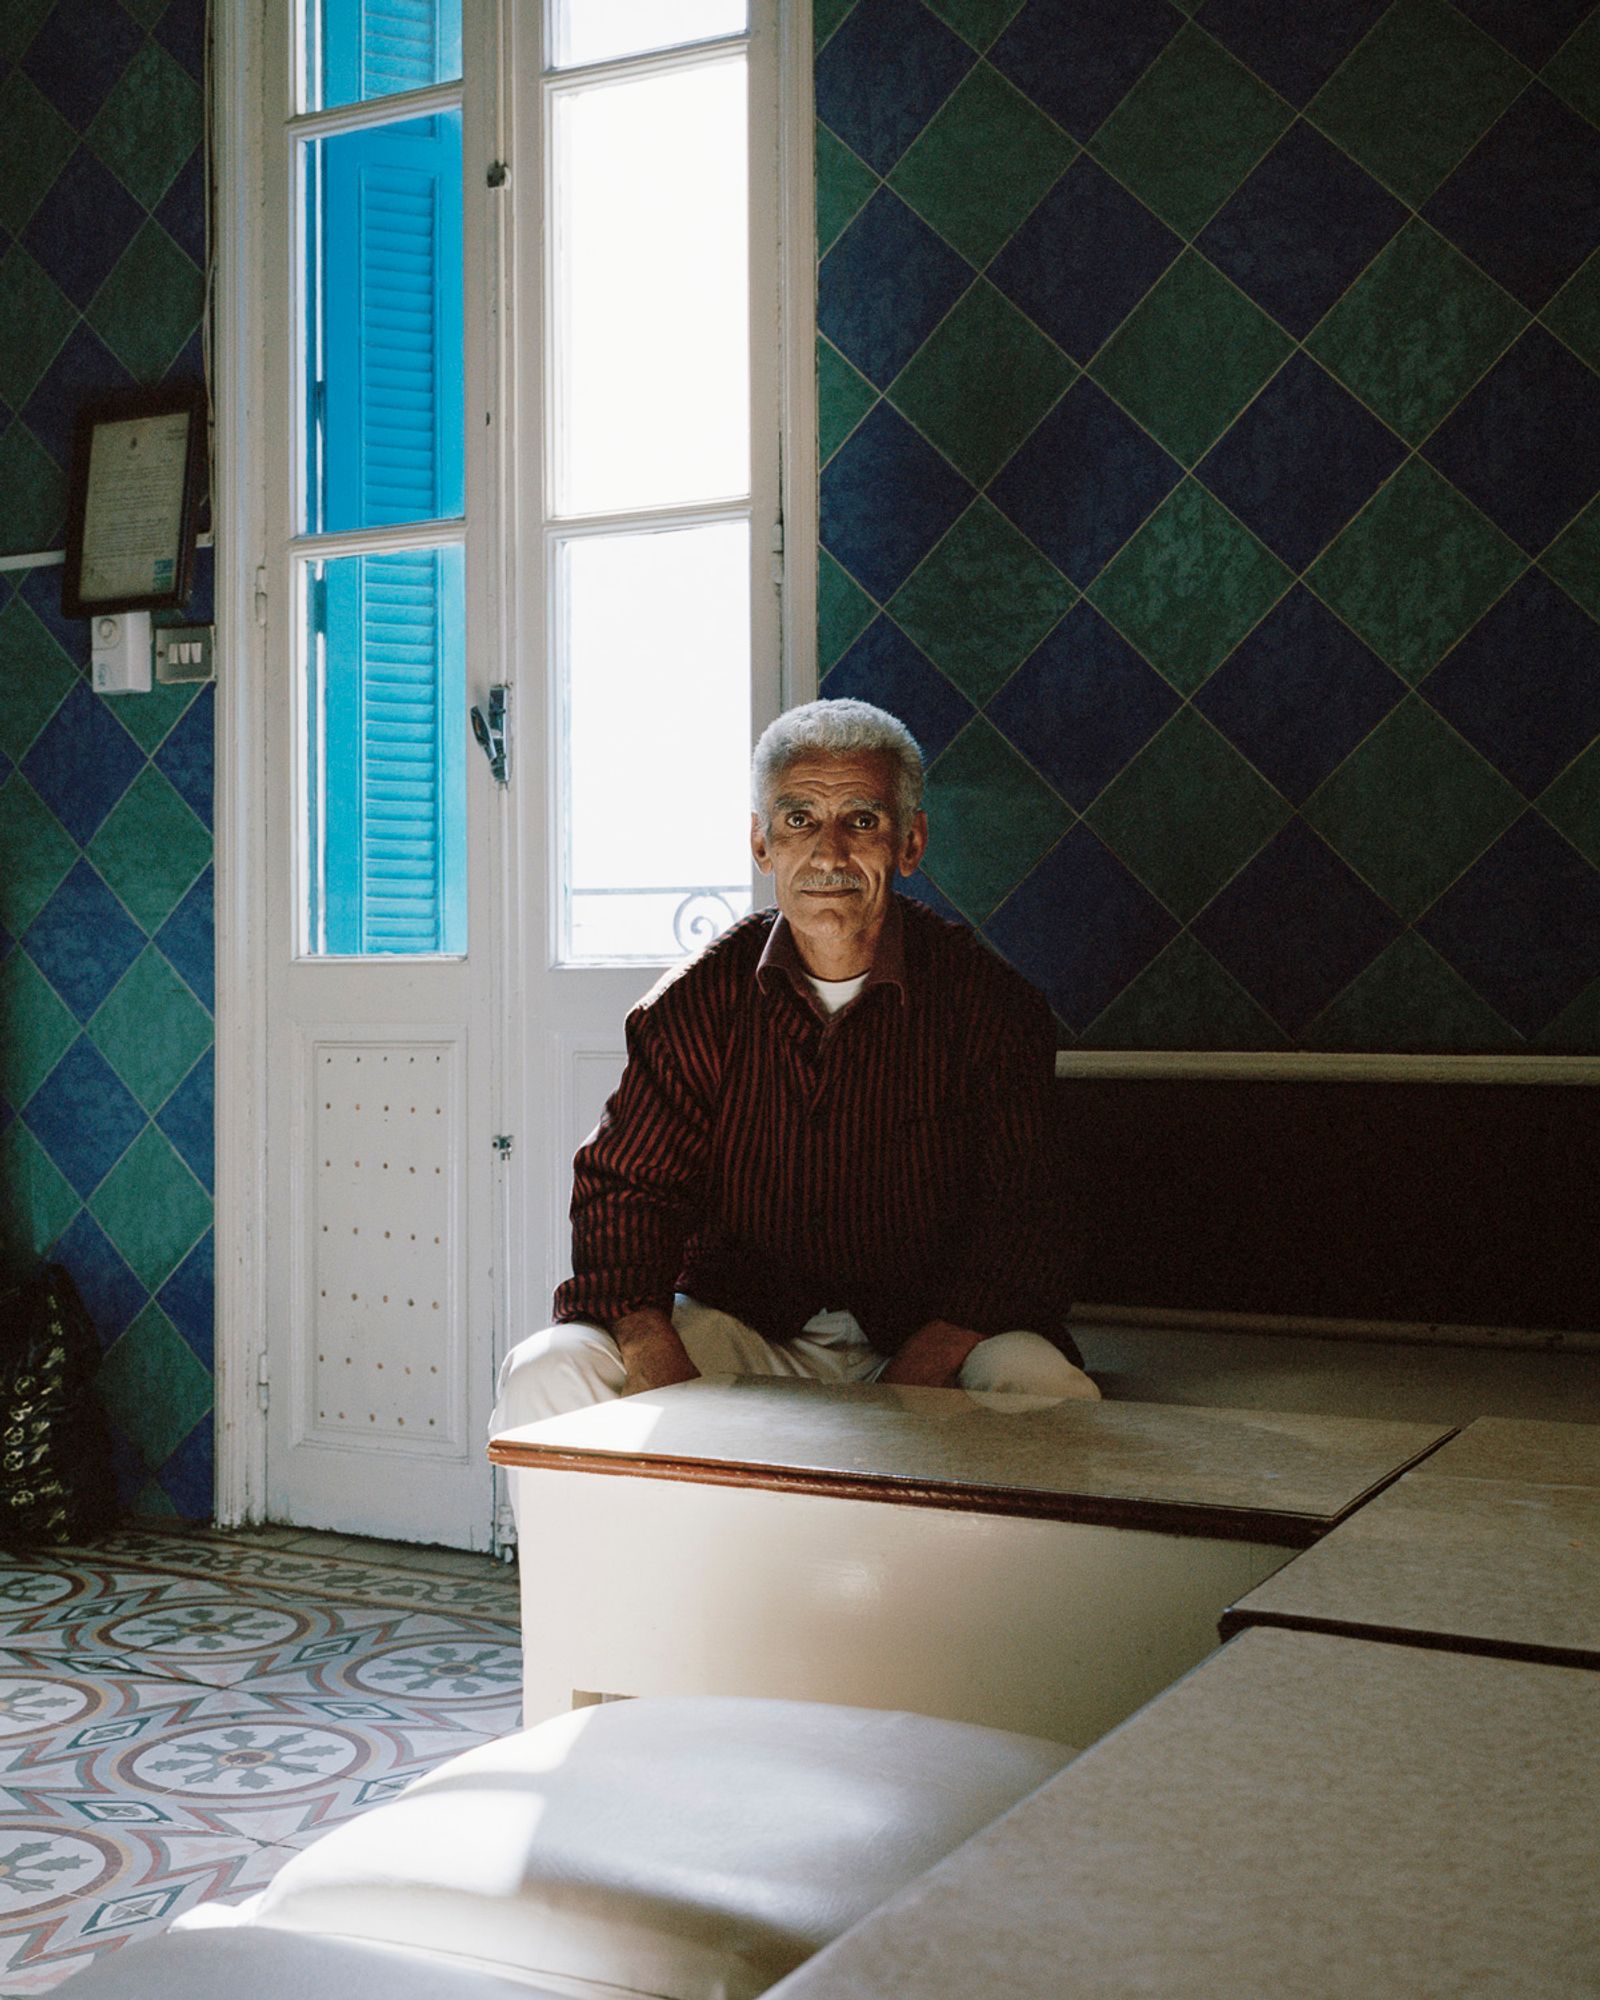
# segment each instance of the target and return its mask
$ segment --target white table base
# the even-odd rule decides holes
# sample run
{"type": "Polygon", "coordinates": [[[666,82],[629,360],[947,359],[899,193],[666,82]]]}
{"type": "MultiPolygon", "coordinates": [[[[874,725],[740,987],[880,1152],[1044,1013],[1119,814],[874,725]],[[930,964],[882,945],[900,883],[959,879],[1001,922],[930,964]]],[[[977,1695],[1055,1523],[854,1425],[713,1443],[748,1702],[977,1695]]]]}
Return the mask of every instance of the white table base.
{"type": "Polygon", "coordinates": [[[1035,1734],[1082,1746],[1098,1738],[1216,1648],[1219,1614],[1289,1560],[1293,1549],[1256,1542],[602,1472],[511,1470],[518,1508],[527,1724],[603,1696],[658,1694],[758,1695],[896,1708],[1035,1734]]]}

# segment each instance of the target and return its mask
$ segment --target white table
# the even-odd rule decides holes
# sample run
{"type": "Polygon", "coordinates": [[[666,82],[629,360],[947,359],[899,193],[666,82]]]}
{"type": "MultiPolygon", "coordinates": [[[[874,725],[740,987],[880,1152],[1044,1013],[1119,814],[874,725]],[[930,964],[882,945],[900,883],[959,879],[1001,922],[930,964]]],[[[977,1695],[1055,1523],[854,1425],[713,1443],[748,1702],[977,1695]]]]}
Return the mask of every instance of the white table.
{"type": "Polygon", "coordinates": [[[768,2000],[967,2000],[993,1992],[1011,2000],[1258,2000],[1407,2000],[1446,1995],[1521,2000],[1590,2000],[1600,1989],[1600,1674],[1300,1632],[1253,1630],[1238,1638],[1133,1720],[769,1992],[768,2000]]]}
{"type": "Polygon", "coordinates": [[[727,1377],[699,1380],[507,1432],[490,1449],[512,1477],[518,1510],[527,1722],[609,1694],[754,1694],[893,1707],[1016,1729],[1079,1745],[1095,1740],[1215,1648],[1220,1613],[1450,1433],[1437,1425],[1119,1403],[1056,1403],[948,1392],[727,1377]]]}
{"type": "Polygon", "coordinates": [[[1255,1624],[1331,1632],[1600,1669],[1600,1426],[1485,1418],[1480,1419],[1229,1610],[1221,1627],[1228,1636],[1255,1624]]]}

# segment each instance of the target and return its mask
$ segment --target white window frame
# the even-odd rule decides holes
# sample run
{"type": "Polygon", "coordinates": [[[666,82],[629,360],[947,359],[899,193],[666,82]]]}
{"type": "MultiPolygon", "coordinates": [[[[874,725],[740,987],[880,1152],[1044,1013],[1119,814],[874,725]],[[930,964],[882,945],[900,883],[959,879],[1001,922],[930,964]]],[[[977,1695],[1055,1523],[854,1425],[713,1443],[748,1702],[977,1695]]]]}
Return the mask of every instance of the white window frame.
{"type": "MultiPolygon", "coordinates": [[[[816,693],[817,467],[816,459],[814,170],[811,0],[749,0],[749,137],[751,217],[751,408],[770,411],[775,421],[752,421],[750,485],[752,642],[751,712],[756,734],[771,715],[816,693]],[[771,301],[763,339],[761,301],[771,301]]],[[[509,118],[521,192],[507,305],[523,330],[511,336],[520,409],[515,490],[504,497],[523,590],[522,645],[539,648],[545,698],[542,716],[521,718],[523,752],[545,776],[545,964],[555,971],[583,973],[590,965],[563,957],[566,818],[560,752],[564,725],[554,569],[559,541],[639,527],[685,525],[745,514],[745,503],[644,507],[607,514],[555,514],[555,369],[544,365],[554,339],[551,285],[555,248],[547,238],[554,122],[544,115],[553,84],[672,68],[725,46],[728,38],[550,73],[544,72],[538,5],[511,7],[506,73],[514,82],[509,118]]],[[[768,883],[753,878],[756,903],[771,893],[768,883]]]]}
{"type": "MultiPolygon", "coordinates": [[[[262,471],[274,440],[281,450],[283,414],[268,407],[266,343],[279,338],[288,308],[267,261],[268,203],[282,200],[278,133],[262,117],[269,8],[223,6],[215,11],[213,128],[216,166],[215,419],[218,704],[215,827],[218,1106],[216,1199],[216,1520],[227,1527],[265,1518],[266,1424],[257,1388],[267,1349],[265,1211],[259,1178],[266,1123],[267,1028],[263,1000],[269,884],[262,793],[268,721],[265,696],[269,510],[262,471]]],[[[783,583],[757,633],[752,694],[754,720],[816,693],[817,502],[812,0],[750,0],[764,15],[776,80],[759,113],[752,97],[751,146],[777,165],[763,259],[752,258],[751,295],[775,301],[768,341],[755,332],[755,357],[768,357],[777,426],[770,480],[783,524],[784,548],[764,553],[783,583]]],[[[488,47],[499,158],[511,153],[511,194],[475,294],[470,268],[465,338],[486,343],[490,422],[499,432],[485,475],[483,589],[468,598],[497,605],[496,631],[474,634],[475,678],[515,683],[517,659],[553,693],[544,633],[527,610],[547,603],[547,538],[519,503],[530,463],[543,469],[545,413],[529,431],[527,357],[518,328],[530,310],[526,272],[519,285],[513,212],[542,201],[543,159],[515,140],[524,98],[542,91],[533,0],[464,0],[463,66],[488,47]]],[[[525,816],[536,790],[546,823],[506,854],[497,900],[508,921],[500,945],[500,992],[515,996],[531,943],[515,925],[521,857],[542,854],[548,870],[558,850],[549,785],[554,716],[525,703],[516,753],[525,777],[513,810],[525,816]]],[[[530,1067],[525,1024],[508,1001],[502,1084],[507,1104],[523,1103],[530,1067]]],[[[519,1229],[507,1227],[503,1296],[520,1292],[519,1229]]],[[[550,925],[537,950],[554,965],[557,882],[549,882],[550,925]]],[[[543,315],[543,274],[532,292],[543,315]]]]}

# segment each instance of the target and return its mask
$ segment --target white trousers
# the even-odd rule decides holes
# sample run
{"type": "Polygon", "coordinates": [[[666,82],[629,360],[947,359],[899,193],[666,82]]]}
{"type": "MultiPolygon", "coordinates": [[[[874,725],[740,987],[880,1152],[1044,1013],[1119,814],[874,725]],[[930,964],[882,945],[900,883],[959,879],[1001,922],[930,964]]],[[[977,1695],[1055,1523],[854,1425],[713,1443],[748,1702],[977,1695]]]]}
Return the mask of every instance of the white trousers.
{"type": "MultiPolygon", "coordinates": [[[[853,1316],[846,1312],[818,1313],[793,1340],[773,1342],[732,1316],[679,1295],[672,1320],[691,1361],[701,1374],[767,1375],[839,1383],[872,1382],[889,1361],[869,1344],[853,1316]]],[[[514,1346],[502,1364],[491,1434],[615,1398],[622,1393],[627,1375],[616,1342],[603,1329],[585,1322],[564,1322],[533,1335],[514,1346]]],[[[986,1337],[969,1355],[960,1372],[959,1387],[972,1393],[1023,1393],[1051,1400],[1100,1398],[1095,1382],[1041,1335],[1020,1329],[986,1337]]]]}

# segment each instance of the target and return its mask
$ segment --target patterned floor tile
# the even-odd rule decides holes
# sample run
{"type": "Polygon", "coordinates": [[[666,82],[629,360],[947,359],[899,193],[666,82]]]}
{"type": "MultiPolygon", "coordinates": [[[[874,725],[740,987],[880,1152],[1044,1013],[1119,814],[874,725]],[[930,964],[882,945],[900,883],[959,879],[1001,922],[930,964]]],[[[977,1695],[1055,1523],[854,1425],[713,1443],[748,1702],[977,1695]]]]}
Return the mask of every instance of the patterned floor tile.
{"type": "Polygon", "coordinates": [[[520,1682],[520,1650],[515,1629],[496,1622],[420,1613],[384,1617],[381,1622],[342,1621],[322,1638],[298,1646],[275,1668],[265,1668],[250,1682],[250,1693],[302,1693],[309,1698],[346,1700],[393,1699],[445,1721],[463,1705],[504,1704],[514,1698],[520,1682]]]}
{"type": "Polygon", "coordinates": [[[216,1687],[230,1687],[285,1666],[308,1647],[355,1644],[355,1633],[365,1620],[383,1621],[382,1611],[341,1613],[343,1607],[290,1608],[267,1592],[230,1592],[214,1583],[192,1592],[176,1588],[125,1593],[108,1606],[99,1607],[77,1625],[60,1627],[63,1645],[83,1655],[137,1656],[157,1670],[216,1687]]]}
{"type": "Polygon", "coordinates": [[[73,1652],[29,1652],[0,1650],[0,1792],[4,1791],[11,1773],[25,1766],[41,1741],[76,1743],[125,1732],[131,1721],[203,1701],[207,1693],[192,1681],[145,1672],[142,1662],[111,1656],[87,1656],[73,1652]]]}
{"type": "Polygon", "coordinates": [[[7,2000],[50,1991],[101,1953],[160,1930],[196,1902],[253,1894],[289,1856],[450,1756],[519,1726],[520,1660],[515,1573],[483,1559],[286,1530],[229,1535],[151,1530],[117,1533],[93,1549],[0,1557],[0,1996],[7,2000]]]}
{"type": "MultiPolygon", "coordinates": [[[[515,1570],[482,1559],[482,1580],[417,1567],[419,1552],[330,1535],[332,1553],[325,1555],[252,1530],[232,1537],[176,1532],[130,1530],[111,1535],[93,1552],[64,1551],[61,1560],[112,1561],[120,1571],[174,1573],[190,1578],[222,1578],[237,1586],[256,1583],[366,1603],[428,1606],[432,1608],[515,1616],[516,1590],[515,1570]]],[[[302,1531],[291,1538],[299,1544],[309,1541],[302,1531]]]]}
{"type": "Polygon", "coordinates": [[[154,1578],[147,1573],[129,1573],[111,1568],[76,1571],[66,1579],[67,1590],[26,1607],[0,1610],[0,1647],[55,1652],[74,1647],[98,1651],[89,1636],[91,1626],[123,1609],[152,1608],[169,1597],[207,1597],[224,1603],[228,1596],[226,1584],[199,1579],[179,1581],[154,1578]]]}
{"type": "MultiPolygon", "coordinates": [[[[337,1536],[314,1532],[289,1530],[282,1546],[293,1552],[312,1554],[322,1558],[333,1556],[375,1563],[387,1571],[414,1572],[442,1577],[461,1577],[515,1590],[515,1568],[491,1556],[454,1549],[391,1544],[369,1538],[337,1536]]],[[[252,1540],[259,1531],[252,1530],[252,1540]]]]}
{"type": "Polygon", "coordinates": [[[176,1917],[203,1900],[246,1894],[263,1885],[256,1844],[246,1840],[142,1828],[61,1833],[47,1821],[10,1826],[0,1836],[0,1868],[6,1868],[6,1896],[0,1902],[0,1990],[9,1995],[46,1991],[102,1951],[166,1928],[176,1917]]]}
{"type": "MultiPolygon", "coordinates": [[[[431,1714],[437,1705],[450,1714],[461,1700],[509,1699],[521,1676],[515,1627],[502,1620],[342,1603],[293,1603],[285,1593],[253,1587],[235,1594],[214,1586],[211,1590],[126,1593],[78,1622],[54,1627],[44,1635],[57,1656],[118,1663],[137,1658],[144,1670],[250,1694],[361,1701],[375,1695],[402,1695],[431,1714]]],[[[19,1648],[26,1635],[13,1633],[10,1643],[19,1648]]]]}

